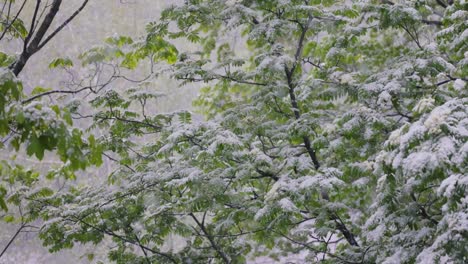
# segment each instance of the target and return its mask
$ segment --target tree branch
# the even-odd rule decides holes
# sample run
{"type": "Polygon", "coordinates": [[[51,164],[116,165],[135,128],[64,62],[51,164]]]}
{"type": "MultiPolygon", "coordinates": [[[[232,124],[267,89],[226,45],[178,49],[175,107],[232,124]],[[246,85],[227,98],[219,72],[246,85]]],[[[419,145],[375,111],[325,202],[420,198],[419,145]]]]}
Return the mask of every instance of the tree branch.
{"type": "MultiPolygon", "coordinates": [[[[290,70],[285,64],[285,72],[289,89],[289,95],[291,103],[296,120],[300,119],[301,115],[298,103],[296,98],[295,91],[295,85],[293,82],[293,75],[300,60],[301,62],[301,55],[306,36],[312,16],[309,16],[308,23],[304,26],[300,26],[301,30],[301,34],[299,40],[295,55],[295,60],[290,70]]],[[[310,138],[307,136],[303,136],[304,145],[314,165],[315,169],[317,169],[321,166],[316,155],[315,150],[312,149],[310,138]]]]}
{"type": "Polygon", "coordinates": [[[0,254],[0,258],[2,257],[14,241],[21,232],[25,226],[23,223],[18,229],[13,236],[9,241],[5,247],[0,254]]]}
{"type": "Polygon", "coordinates": [[[421,22],[425,23],[423,24],[432,25],[441,26],[442,24],[442,22],[440,21],[434,20],[430,20],[422,19],[421,22]]]}
{"type": "Polygon", "coordinates": [[[30,57],[36,53],[39,49],[38,48],[40,43],[50,26],[58,12],[61,4],[63,0],[54,0],[51,5],[50,9],[39,28],[31,42],[23,51],[20,56],[18,60],[13,64],[10,67],[15,75],[18,76],[23,69],[30,57]]]}
{"type": "Polygon", "coordinates": [[[441,7],[446,8],[447,8],[447,4],[441,0],[436,0],[436,1],[441,7]]]}
{"type": "Polygon", "coordinates": [[[418,203],[417,199],[414,194],[415,193],[411,193],[410,196],[412,199],[416,204],[420,211],[421,216],[426,219],[433,223],[433,224],[437,226],[439,222],[431,217],[427,212],[424,207],[420,204],[418,203]]]}
{"type": "Polygon", "coordinates": [[[23,50],[26,50],[28,45],[29,41],[34,33],[35,28],[36,24],[36,21],[39,10],[41,4],[41,0],[37,0],[32,20],[31,19],[31,24],[30,29],[26,38],[25,38],[23,50]]]}
{"type": "Polygon", "coordinates": [[[206,237],[209,241],[212,247],[218,254],[222,259],[224,263],[228,264],[231,263],[231,262],[227,255],[223,252],[219,246],[214,240],[214,239],[211,235],[206,229],[204,225],[197,219],[193,213],[190,213],[189,215],[196,223],[206,237]]]}
{"type": "MultiPolygon", "coordinates": [[[[17,20],[25,5],[27,1],[28,0],[24,0],[24,1],[19,10],[15,16],[12,20],[11,22],[7,22],[7,25],[4,30],[1,36],[0,35],[0,40],[2,40],[6,34],[13,25],[16,20],[17,20]]],[[[8,12],[9,14],[10,12],[12,2],[11,0],[8,12]]],[[[7,19],[9,19],[9,15],[7,15],[7,19]]]]}
{"type": "Polygon", "coordinates": [[[42,97],[54,94],[77,94],[83,92],[83,91],[93,89],[91,88],[93,87],[87,86],[77,90],[54,90],[41,93],[29,98],[22,101],[22,104],[26,104],[31,102],[42,97]]]}
{"type": "MultiPolygon", "coordinates": [[[[152,249],[145,246],[129,239],[123,236],[117,234],[109,230],[103,229],[100,228],[88,223],[81,219],[77,218],[76,217],[76,221],[77,221],[87,226],[100,232],[121,240],[124,242],[140,247],[140,248],[152,253],[166,258],[172,262],[177,263],[174,258],[173,258],[169,255],[152,249]]],[[[71,221],[75,222],[75,220],[71,221]]]]}
{"type": "Polygon", "coordinates": [[[87,4],[88,4],[89,0],[85,0],[79,8],[64,22],[47,37],[42,41],[50,27],[58,12],[62,3],[62,0],[53,0],[50,7],[49,11],[40,25],[38,29],[34,34],[34,26],[38,11],[40,3],[40,0],[38,0],[34,14],[30,32],[25,40],[24,48],[18,60],[9,67],[17,77],[21,72],[25,66],[30,57],[39,51],[53,38],[67,25],[82,11],[87,4]],[[29,41],[32,37],[32,40],[29,44],[29,41]]]}
{"type": "Polygon", "coordinates": [[[53,32],[38,46],[38,49],[40,49],[43,47],[56,35],[67,25],[85,8],[89,1],[90,0],[85,0],[79,8],[53,32]]]}

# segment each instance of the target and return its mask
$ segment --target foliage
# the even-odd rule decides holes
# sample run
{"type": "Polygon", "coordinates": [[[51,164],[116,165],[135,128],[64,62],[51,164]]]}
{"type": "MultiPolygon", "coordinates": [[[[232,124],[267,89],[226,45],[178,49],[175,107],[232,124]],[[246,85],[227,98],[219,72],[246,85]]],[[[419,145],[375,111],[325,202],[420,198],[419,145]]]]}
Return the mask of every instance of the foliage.
{"type": "MultiPolygon", "coordinates": [[[[104,45],[84,53],[81,58],[84,66],[111,65],[112,75],[108,81],[94,87],[79,88],[94,93],[88,102],[47,109],[38,98],[22,105],[20,82],[10,75],[1,86],[5,91],[0,132],[25,131],[9,143],[16,146],[26,145],[26,153],[41,159],[45,150],[55,150],[70,171],[100,164],[102,154],[121,165],[103,186],[74,187],[54,193],[45,189],[32,193],[27,199],[32,212],[39,211],[43,221],[40,237],[52,252],[73,247],[75,243],[100,243],[109,236],[116,245],[108,253],[109,260],[119,263],[244,263],[263,255],[279,262],[298,254],[307,262],[342,263],[466,263],[468,236],[467,165],[468,109],[466,82],[468,59],[465,1],[417,1],[288,1],[276,0],[262,1],[192,0],[165,10],[160,21],[147,24],[147,36],[137,41],[125,36],[109,38],[104,45]],[[182,83],[206,83],[195,103],[207,120],[201,121],[185,111],[163,114],[148,107],[160,100],[161,94],[153,91],[151,83],[165,73],[182,83]],[[83,117],[88,110],[93,120],[88,132],[100,127],[105,133],[96,138],[72,128],[71,117],[83,117]],[[150,75],[139,81],[121,75],[120,69],[133,70],[150,67],[150,75]],[[170,43],[172,38],[196,43],[198,49],[181,53],[170,43]],[[117,79],[123,79],[135,85],[123,91],[108,86],[117,79]],[[180,241],[177,247],[169,248],[168,240],[180,241]]],[[[50,66],[73,66],[72,61],[57,58],[50,66]]],[[[6,210],[7,188],[0,189],[0,206],[6,210]]],[[[39,177],[20,168],[17,173],[32,178],[39,177]]]]}

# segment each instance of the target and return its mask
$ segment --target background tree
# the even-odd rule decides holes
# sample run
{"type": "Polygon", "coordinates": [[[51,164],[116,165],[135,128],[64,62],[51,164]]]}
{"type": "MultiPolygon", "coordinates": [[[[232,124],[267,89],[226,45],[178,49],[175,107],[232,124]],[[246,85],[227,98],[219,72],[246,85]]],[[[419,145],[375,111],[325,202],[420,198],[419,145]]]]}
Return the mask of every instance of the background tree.
{"type": "MultiPolygon", "coordinates": [[[[19,42],[19,55],[11,55],[0,51],[0,87],[2,94],[0,101],[0,134],[2,138],[1,146],[20,151],[24,144],[26,154],[30,156],[35,155],[39,160],[43,159],[45,150],[55,150],[63,162],[70,162],[67,166],[68,170],[61,171],[69,176],[73,175],[73,171],[85,167],[89,164],[100,164],[98,149],[82,140],[82,132],[77,129],[71,129],[72,122],[69,112],[64,108],[58,105],[46,105],[33,101],[52,92],[40,87],[35,88],[31,94],[25,94],[21,80],[17,78],[30,58],[42,49],[67,25],[84,9],[88,2],[84,0],[79,8],[56,28],[51,26],[62,4],[62,0],[55,0],[51,2],[38,0],[34,4],[34,11],[30,18],[24,15],[28,0],[20,1],[7,0],[0,2],[1,9],[0,16],[0,44],[7,46],[12,42],[19,42]],[[74,150],[77,154],[86,149],[85,145],[90,146],[96,154],[90,159],[70,155],[74,150]]],[[[41,177],[40,172],[13,160],[2,160],[0,178],[0,206],[3,212],[2,217],[5,222],[18,225],[18,229],[0,252],[0,258],[4,255],[11,245],[21,232],[30,232],[39,229],[31,223],[40,216],[41,208],[30,204],[31,200],[52,195],[54,191],[46,184],[40,183],[41,177]]],[[[54,178],[54,174],[50,173],[47,178],[54,178]]]]}

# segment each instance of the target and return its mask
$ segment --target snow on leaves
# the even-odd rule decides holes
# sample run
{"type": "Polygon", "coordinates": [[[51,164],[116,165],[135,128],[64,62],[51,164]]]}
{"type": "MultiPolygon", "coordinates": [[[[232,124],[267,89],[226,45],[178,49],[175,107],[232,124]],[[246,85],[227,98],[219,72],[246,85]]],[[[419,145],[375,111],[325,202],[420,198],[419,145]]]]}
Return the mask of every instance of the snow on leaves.
{"type": "MultiPolygon", "coordinates": [[[[121,168],[112,175],[114,186],[97,186],[74,189],[48,198],[41,237],[52,250],[72,247],[74,242],[99,243],[107,236],[112,238],[116,247],[110,250],[109,259],[117,262],[192,263],[244,263],[259,256],[275,258],[300,253],[308,262],[395,263],[433,263],[446,262],[463,263],[467,229],[466,168],[468,128],[466,90],[466,14],[459,0],[445,7],[436,4],[410,1],[391,2],[363,1],[358,3],[325,1],[236,1],[209,0],[187,2],[165,10],[160,21],[148,24],[146,39],[137,43],[126,37],[109,38],[106,46],[84,53],[84,63],[115,63],[133,70],[151,53],[161,72],[183,83],[202,82],[206,85],[195,104],[208,120],[194,121],[188,112],[152,115],[138,112],[131,107],[161,97],[145,81],[123,93],[114,90],[102,91],[90,104],[99,112],[94,122],[105,130],[106,149],[120,159],[121,168]],[[178,38],[195,43],[198,50],[180,54],[166,39],[178,38]],[[168,250],[164,242],[176,235],[184,241],[177,250],[168,250]],[[241,52],[228,42],[234,35],[247,49],[241,52]]],[[[41,108],[31,104],[31,114],[51,122],[50,111],[35,112],[41,108]]],[[[89,144],[96,145],[96,140],[90,137],[89,144]]],[[[70,155],[77,155],[75,151],[66,151],[70,155]]]]}

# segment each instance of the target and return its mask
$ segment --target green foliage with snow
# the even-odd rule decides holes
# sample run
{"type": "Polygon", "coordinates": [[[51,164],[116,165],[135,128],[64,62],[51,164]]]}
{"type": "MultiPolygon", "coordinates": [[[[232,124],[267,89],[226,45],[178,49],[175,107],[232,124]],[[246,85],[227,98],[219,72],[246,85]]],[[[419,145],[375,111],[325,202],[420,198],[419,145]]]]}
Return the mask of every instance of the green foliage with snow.
{"type": "MultiPolygon", "coordinates": [[[[75,243],[100,243],[109,236],[115,245],[108,252],[108,260],[118,263],[244,263],[264,256],[280,263],[298,255],[307,263],[463,263],[467,261],[468,229],[467,170],[468,160],[467,39],[467,4],[463,1],[292,1],[272,0],[265,1],[191,0],[165,10],[160,20],[148,24],[146,36],[137,41],[125,36],[108,38],[103,45],[85,52],[81,57],[84,66],[96,71],[108,67],[111,74],[109,80],[97,85],[78,87],[76,93],[87,91],[92,95],[80,103],[73,101],[65,107],[43,105],[45,90],[28,98],[21,90],[19,81],[11,75],[0,87],[6,91],[0,104],[0,130],[4,135],[13,132],[13,139],[5,142],[19,150],[23,144],[27,153],[41,159],[45,150],[57,152],[64,164],[66,175],[93,165],[101,165],[103,155],[119,165],[103,186],[79,186],[56,191],[41,189],[17,200],[27,201],[29,210],[42,219],[40,238],[52,252],[73,247],[75,243]],[[159,113],[153,106],[163,97],[151,86],[163,74],[181,82],[206,84],[194,103],[205,120],[189,112],[159,113]],[[170,42],[175,39],[194,43],[197,49],[181,53],[170,42]],[[151,71],[144,79],[128,79],[123,72],[145,68],[151,71]],[[73,127],[72,118],[92,120],[86,133],[73,127]],[[111,89],[116,80],[128,82],[127,90],[111,89]],[[172,248],[167,241],[175,239],[179,245],[172,248]],[[100,136],[87,136],[99,128],[100,136]]],[[[11,194],[0,184],[0,208],[6,210],[11,194]]],[[[50,67],[74,66],[68,59],[55,59],[50,67]]],[[[19,168],[17,174],[38,179],[38,174],[19,168]]],[[[13,184],[34,186],[33,180],[26,183],[13,179],[13,184]]]]}

